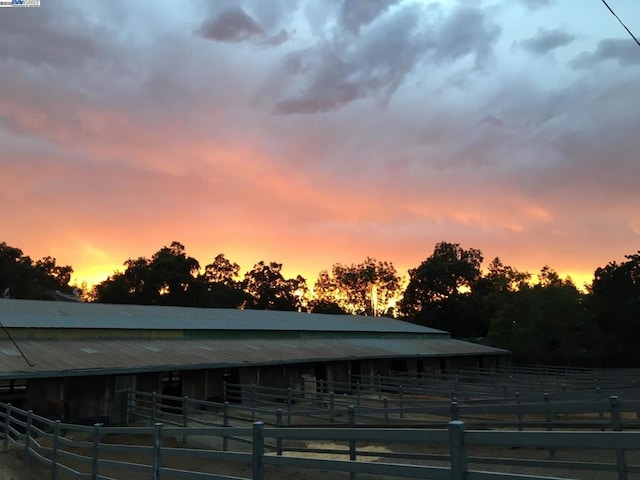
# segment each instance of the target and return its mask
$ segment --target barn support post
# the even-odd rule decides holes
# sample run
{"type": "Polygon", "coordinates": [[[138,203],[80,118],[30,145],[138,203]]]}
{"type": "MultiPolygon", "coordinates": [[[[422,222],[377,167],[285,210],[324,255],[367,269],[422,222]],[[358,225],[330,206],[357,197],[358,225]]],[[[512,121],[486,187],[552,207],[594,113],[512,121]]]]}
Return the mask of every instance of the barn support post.
{"type": "MultiPolygon", "coordinates": [[[[229,407],[229,402],[225,401],[223,405],[223,427],[229,427],[229,415],[228,411],[229,407]]],[[[224,434],[223,439],[223,451],[228,451],[228,436],[224,434]]]]}
{"type": "MultiPolygon", "coordinates": [[[[349,457],[350,461],[356,461],[356,441],[350,438],[349,443],[349,457]]],[[[355,410],[354,406],[348,406],[348,421],[350,429],[355,427],[355,410]]],[[[350,474],[350,480],[356,480],[357,473],[352,471],[350,474]]]]}
{"type": "Polygon", "coordinates": [[[132,409],[132,392],[131,392],[128,387],[125,393],[126,397],[125,398],[125,425],[129,425],[130,424],[132,409]]]}
{"type": "MultiPolygon", "coordinates": [[[[189,415],[189,398],[188,396],[184,396],[182,401],[183,423],[183,427],[188,427],[189,415]]],[[[186,443],[188,439],[188,435],[185,433],[182,437],[182,443],[186,443]]]]}
{"type": "Polygon", "coordinates": [[[450,459],[451,465],[451,480],[464,480],[467,478],[468,462],[464,439],[464,423],[460,421],[451,421],[449,424],[450,459]]]}
{"type": "Polygon", "coordinates": [[[94,424],[92,444],[91,472],[91,480],[97,480],[99,473],[99,449],[101,434],[101,423],[94,424]]]}
{"type": "Polygon", "coordinates": [[[361,404],[361,393],[360,395],[361,387],[359,380],[356,384],[356,402],[358,406],[361,404]]]}
{"type": "Polygon", "coordinates": [[[24,445],[23,468],[29,468],[30,450],[30,444],[32,432],[32,425],[33,417],[32,419],[33,411],[29,410],[27,414],[26,427],[25,437],[24,441],[24,445]]]}
{"type": "Polygon", "coordinates": [[[58,466],[58,459],[59,439],[61,435],[61,421],[56,419],[54,426],[53,442],[52,446],[51,467],[51,480],[57,480],[58,466]]]}
{"type": "MultiPolygon", "coordinates": [[[[292,388],[290,385],[287,389],[287,424],[290,425],[291,423],[291,415],[292,395],[292,388]]],[[[291,385],[291,378],[289,382],[291,385]]]]}
{"type": "Polygon", "coordinates": [[[329,399],[330,419],[332,423],[333,423],[335,419],[335,409],[334,411],[335,405],[335,397],[334,392],[329,392],[329,399]]]}
{"type": "Polygon", "coordinates": [[[399,385],[399,406],[401,410],[400,411],[400,418],[403,419],[404,417],[404,404],[403,400],[404,394],[404,390],[403,385],[399,385]]]}
{"type": "MultiPolygon", "coordinates": [[[[277,409],[276,414],[276,427],[278,428],[282,428],[283,426],[282,411],[281,409],[277,409]]],[[[282,456],[283,449],[282,444],[283,446],[283,441],[281,437],[278,437],[276,441],[276,452],[278,456],[282,456]]]]}
{"type": "MultiPolygon", "coordinates": [[[[613,431],[622,431],[621,415],[619,398],[616,396],[611,396],[610,399],[611,415],[612,427],[613,431]]],[[[617,470],[618,476],[618,480],[628,480],[628,475],[625,449],[619,448],[616,451],[617,470]]]]}
{"type": "Polygon", "coordinates": [[[153,461],[152,480],[160,480],[161,476],[160,471],[162,465],[162,461],[161,452],[163,442],[162,435],[162,423],[154,423],[154,434],[153,457],[153,461]]]}
{"type": "Polygon", "coordinates": [[[389,413],[388,408],[389,410],[389,405],[388,398],[385,397],[383,400],[383,406],[385,423],[389,424],[389,413]]]}
{"type": "Polygon", "coordinates": [[[256,385],[252,383],[250,393],[251,410],[251,414],[252,422],[255,421],[255,417],[256,411],[255,413],[256,403],[256,385]]]}
{"type": "Polygon", "coordinates": [[[156,423],[157,413],[157,396],[156,391],[152,392],[151,403],[151,426],[152,426],[156,423]]]}
{"type": "Polygon", "coordinates": [[[264,426],[264,422],[253,422],[252,449],[252,480],[264,480],[264,465],[263,461],[264,451],[264,436],[263,432],[264,426]]]}
{"type": "Polygon", "coordinates": [[[12,404],[8,403],[6,407],[5,416],[5,420],[3,446],[3,452],[6,453],[8,452],[9,440],[11,421],[12,404]]]}

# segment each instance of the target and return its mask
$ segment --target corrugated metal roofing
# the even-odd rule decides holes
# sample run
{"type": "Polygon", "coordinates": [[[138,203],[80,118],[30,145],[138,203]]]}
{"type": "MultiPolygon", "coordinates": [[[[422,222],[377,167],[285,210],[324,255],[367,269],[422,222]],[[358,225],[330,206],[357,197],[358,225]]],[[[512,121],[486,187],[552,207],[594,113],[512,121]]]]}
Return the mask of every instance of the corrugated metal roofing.
{"type": "Polygon", "coordinates": [[[107,336],[73,335],[56,339],[48,337],[17,338],[18,345],[33,366],[29,365],[9,338],[0,333],[0,378],[84,375],[212,368],[353,359],[485,355],[502,355],[510,352],[489,347],[451,339],[446,332],[388,318],[341,315],[306,314],[294,312],[120,305],[67,303],[19,300],[0,300],[0,320],[8,330],[30,328],[65,329],[100,331],[115,329],[127,332],[131,330],[156,330],[166,332],[178,330],[246,331],[242,338],[199,336],[195,338],[142,338],[133,334],[116,338],[107,336]],[[301,338],[298,332],[316,332],[311,338],[301,338]],[[265,339],[264,331],[277,332],[265,339]]]}
{"type": "Polygon", "coordinates": [[[339,338],[335,339],[298,339],[266,340],[262,339],[218,340],[203,339],[191,340],[24,340],[19,342],[20,349],[34,366],[30,367],[9,340],[0,340],[0,378],[85,375],[185,369],[218,368],[224,367],[339,360],[348,359],[456,356],[508,354],[507,351],[447,338],[386,339],[382,338],[339,338]]]}
{"type": "Polygon", "coordinates": [[[276,311],[176,307],[102,304],[0,299],[0,320],[5,327],[22,328],[125,329],[184,330],[285,331],[411,333],[448,335],[446,332],[390,318],[346,315],[329,315],[276,311]]]}

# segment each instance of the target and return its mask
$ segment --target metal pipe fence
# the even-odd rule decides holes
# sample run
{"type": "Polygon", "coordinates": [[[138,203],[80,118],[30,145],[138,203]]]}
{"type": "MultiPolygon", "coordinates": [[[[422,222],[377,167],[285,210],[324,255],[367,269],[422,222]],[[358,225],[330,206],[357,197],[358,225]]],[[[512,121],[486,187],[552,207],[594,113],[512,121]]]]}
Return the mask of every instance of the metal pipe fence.
{"type": "Polygon", "coordinates": [[[29,466],[32,459],[51,465],[51,480],[57,480],[62,472],[72,478],[104,479],[121,478],[126,471],[142,473],[153,479],[169,478],[211,480],[239,480],[243,478],[178,468],[171,463],[173,458],[204,458],[208,460],[221,460],[251,466],[251,480],[264,480],[266,467],[275,467],[348,472],[353,478],[360,474],[390,475],[405,478],[492,480],[554,479],[559,477],[498,472],[490,466],[529,467],[572,470],[591,469],[614,472],[618,479],[625,480],[630,473],[640,473],[640,466],[627,462],[627,452],[640,450],[640,432],[622,432],[619,424],[614,425],[614,430],[590,432],[497,430],[483,431],[466,429],[464,422],[453,420],[440,429],[398,428],[362,428],[349,422],[350,428],[332,428],[270,427],[259,421],[243,427],[212,427],[172,426],[157,422],[150,426],[128,427],[79,426],[55,422],[1,403],[4,434],[3,451],[7,452],[10,447],[22,449],[25,468],[29,466]],[[616,452],[615,462],[583,462],[549,459],[478,457],[473,455],[474,448],[487,446],[508,448],[543,448],[553,451],[566,449],[593,450],[607,449],[616,452]],[[398,452],[382,461],[374,462],[367,461],[373,453],[364,444],[406,444],[439,446],[443,453],[439,455],[415,454],[409,455],[398,452]],[[209,448],[193,448],[188,442],[175,448],[165,444],[167,438],[196,438],[245,438],[248,446],[243,450],[227,451],[209,448]],[[289,448],[290,442],[336,442],[345,448],[330,451],[344,455],[344,459],[305,458],[304,453],[322,451],[314,448],[289,448]],[[105,439],[114,435],[144,436],[148,441],[143,445],[105,443],[105,439]],[[148,462],[138,463],[116,460],[119,454],[133,451],[146,455],[148,462]],[[62,437],[62,430],[84,433],[86,439],[82,441],[62,437]],[[443,465],[432,465],[437,460],[443,465]],[[390,460],[403,459],[400,463],[390,460]]]}

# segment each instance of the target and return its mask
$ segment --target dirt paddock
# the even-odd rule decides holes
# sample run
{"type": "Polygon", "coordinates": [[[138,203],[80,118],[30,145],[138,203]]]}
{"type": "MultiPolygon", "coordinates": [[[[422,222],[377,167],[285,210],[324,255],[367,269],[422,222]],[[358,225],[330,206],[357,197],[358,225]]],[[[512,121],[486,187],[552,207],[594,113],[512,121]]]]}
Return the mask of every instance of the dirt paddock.
{"type": "MultiPolygon", "coordinates": [[[[163,456],[163,464],[168,467],[247,478],[251,478],[251,466],[225,461],[175,457],[167,454],[163,456]]],[[[614,472],[520,467],[494,466],[476,464],[470,459],[470,469],[500,471],[522,474],[533,474],[551,477],[586,480],[616,480],[618,475],[614,472]]],[[[50,468],[31,458],[31,467],[26,471],[22,466],[22,451],[14,446],[8,454],[0,453],[0,480],[42,480],[50,478],[50,468]]],[[[429,446],[400,444],[382,445],[367,445],[358,443],[358,450],[368,450],[372,455],[359,456],[359,461],[398,463],[413,463],[408,460],[383,458],[389,452],[444,454],[448,452],[447,446],[433,445],[429,446]]],[[[343,480],[349,478],[349,474],[344,472],[325,471],[275,467],[266,465],[265,478],[271,480],[316,480],[321,476],[323,480],[343,480]]],[[[469,449],[469,457],[498,458],[521,458],[545,460],[549,458],[549,453],[546,449],[521,448],[473,448],[469,449]]],[[[555,453],[556,460],[615,463],[615,452],[562,450],[555,453]]],[[[298,442],[294,446],[328,449],[344,449],[344,454],[301,453],[285,452],[285,456],[303,456],[315,458],[348,459],[348,452],[345,445],[323,442],[298,442]]],[[[220,449],[219,439],[193,438],[186,445],[174,438],[166,438],[163,444],[168,447],[185,448],[205,448],[220,449]]],[[[103,443],[139,445],[151,445],[151,439],[140,436],[109,435],[102,439],[103,443]]],[[[151,475],[131,471],[102,468],[100,473],[116,479],[138,480],[149,479],[151,475]]],[[[150,455],[142,455],[132,451],[104,457],[135,463],[150,463],[150,455]]],[[[359,474],[358,480],[398,480],[403,477],[378,476],[359,474]]],[[[640,452],[627,452],[627,464],[640,464],[640,452]]],[[[248,451],[249,446],[233,442],[229,444],[233,451],[248,451]]],[[[447,467],[447,462],[425,461],[414,461],[421,464],[447,467]]],[[[629,480],[640,480],[640,474],[629,474],[629,480]]],[[[59,473],[58,478],[64,480],[73,478],[67,474],[59,473]]],[[[163,478],[173,478],[166,474],[163,478]]]]}

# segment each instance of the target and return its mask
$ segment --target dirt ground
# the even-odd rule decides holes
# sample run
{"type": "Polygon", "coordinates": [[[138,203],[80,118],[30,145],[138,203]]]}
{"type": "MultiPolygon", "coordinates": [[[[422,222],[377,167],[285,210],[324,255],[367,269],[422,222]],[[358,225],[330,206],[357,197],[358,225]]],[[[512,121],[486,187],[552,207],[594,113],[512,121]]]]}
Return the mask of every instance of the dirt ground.
{"type": "Polygon", "coordinates": [[[22,462],[22,458],[17,456],[19,455],[17,451],[10,454],[0,453],[0,480],[49,480],[51,476],[49,468],[38,464],[34,465],[28,470],[23,469],[22,462]]]}
{"type": "MultiPolygon", "coordinates": [[[[163,459],[166,466],[239,477],[251,478],[251,466],[232,462],[206,460],[195,458],[171,458],[166,455],[163,459]]],[[[49,468],[33,460],[28,470],[23,469],[21,451],[14,447],[9,454],[0,453],[0,480],[42,480],[51,478],[49,468]]],[[[607,472],[552,469],[538,469],[522,467],[499,467],[470,464],[471,469],[478,470],[509,471],[513,473],[542,475],[550,477],[585,480],[615,480],[618,476],[613,472],[607,472]]],[[[265,478],[269,480],[316,480],[320,477],[324,480],[347,480],[350,474],[344,472],[292,469],[288,469],[265,466],[265,478]]],[[[544,460],[549,458],[549,452],[543,449],[485,448],[478,448],[469,452],[470,456],[501,458],[532,458],[544,460]]],[[[366,461],[410,463],[406,460],[386,459],[376,456],[375,452],[383,454],[394,451],[421,453],[446,453],[446,446],[432,446],[427,448],[416,446],[409,449],[407,445],[366,446],[373,455],[366,461]]],[[[555,456],[559,460],[600,461],[615,462],[615,456],[613,452],[558,451],[555,456]]],[[[220,448],[219,440],[194,439],[186,446],[176,439],[169,438],[164,441],[166,447],[220,448]]],[[[112,470],[104,468],[100,473],[116,479],[141,480],[150,478],[150,474],[137,473],[121,470],[112,470]]],[[[106,443],[149,445],[149,439],[115,435],[102,440],[106,443]]],[[[118,454],[117,459],[130,462],[149,463],[147,457],[131,452],[118,454]]],[[[316,458],[348,459],[346,448],[344,454],[305,454],[316,458]]],[[[357,480],[400,480],[400,477],[376,476],[360,474],[357,480]]],[[[345,449],[344,445],[328,443],[308,445],[301,442],[298,446],[312,446],[318,448],[345,449]]],[[[640,464],[640,455],[631,452],[627,455],[629,464],[640,464]]],[[[233,450],[248,450],[249,446],[232,443],[233,450]]],[[[629,474],[629,480],[640,480],[640,474],[629,474]]],[[[446,466],[446,463],[424,462],[426,464],[446,466]]],[[[71,477],[60,473],[59,480],[66,480],[71,477]]],[[[286,453],[286,455],[303,455],[298,453],[286,453]]],[[[168,474],[162,478],[171,478],[168,474]]],[[[365,446],[359,444],[358,449],[365,446]]]]}
{"type": "MultiPolygon", "coordinates": [[[[251,466],[227,461],[207,460],[195,457],[172,457],[168,454],[163,454],[163,465],[174,468],[247,478],[251,478],[251,466]]],[[[617,474],[613,472],[570,470],[542,468],[488,466],[470,462],[470,469],[500,471],[522,474],[529,474],[568,479],[591,480],[617,480],[617,474]]],[[[39,480],[50,479],[50,468],[32,459],[29,470],[22,469],[22,451],[15,446],[8,454],[0,453],[0,480],[39,480]]],[[[446,455],[449,447],[442,445],[412,445],[404,444],[382,445],[366,445],[358,443],[358,452],[365,448],[372,454],[368,456],[359,455],[358,461],[397,463],[413,463],[408,460],[383,458],[385,453],[396,452],[446,455]]],[[[342,472],[307,470],[266,466],[265,475],[266,480],[348,480],[350,474],[342,472]]],[[[549,453],[546,449],[522,448],[475,448],[467,446],[469,457],[504,458],[522,458],[544,460],[549,459],[549,453]]],[[[616,463],[615,453],[611,451],[564,451],[556,451],[556,460],[571,461],[616,463]]],[[[287,446],[344,450],[342,454],[284,452],[286,456],[300,456],[348,460],[348,452],[345,444],[296,442],[287,446]]],[[[217,438],[191,436],[187,445],[178,439],[169,437],[163,441],[166,447],[222,450],[221,440],[217,438]]],[[[135,445],[152,445],[150,437],[134,436],[108,435],[102,438],[103,443],[135,445]]],[[[145,480],[150,478],[150,474],[104,468],[99,472],[114,479],[145,480]]],[[[151,456],[130,451],[123,453],[113,454],[110,458],[133,463],[151,464],[151,456]]],[[[397,477],[359,474],[357,480],[401,480],[397,477]]],[[[250,445],[231,441],[229,445],[231,451],[250,451],[250,445]]],[[[627,464],[640,464],[640,452],[627,452],[627,464]]],[[[437,466],[448,466],[448,462],[424,461],[414,463],[437,466]]],[[[71,434],[71,439],[87,441],[91,438],[71,434]]],[[[629,474],[628,480],[640,480],[640,474],[629,474]]],[[[69,475],[59,473],[58,478],[62,480],[71,479],[69,475]]],[[[78,470],[87,471],[86,463],[83,467],[75,466],[78,470]]],[[[172,478],[167,474],[162,478],[172,478]]],[[[245,427],[251,425],[247,420],[245,427]]]]}

